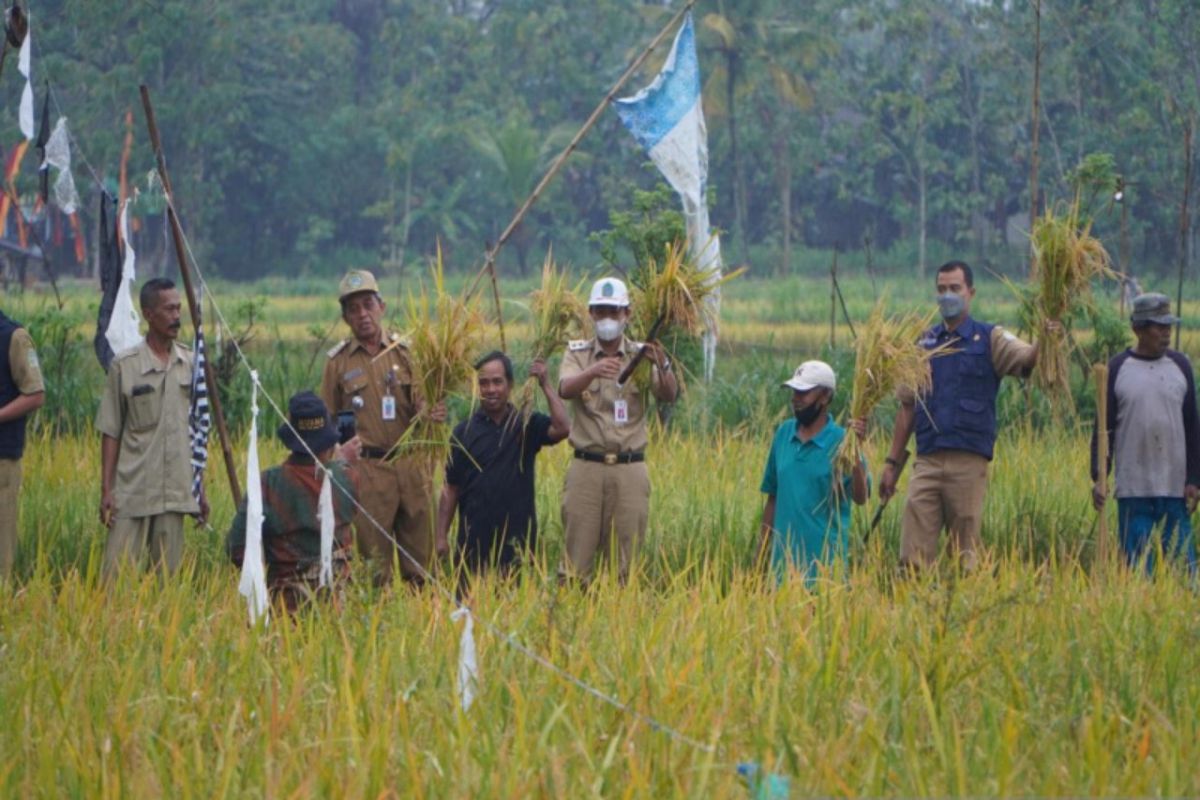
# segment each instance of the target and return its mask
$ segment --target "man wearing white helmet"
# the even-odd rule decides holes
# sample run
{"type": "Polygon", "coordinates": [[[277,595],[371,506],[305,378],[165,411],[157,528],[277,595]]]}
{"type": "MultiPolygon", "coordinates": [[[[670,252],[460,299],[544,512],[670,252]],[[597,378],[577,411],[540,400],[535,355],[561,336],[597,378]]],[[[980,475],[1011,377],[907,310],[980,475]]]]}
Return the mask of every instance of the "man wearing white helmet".
{"type": "Polygon", "coordinates": [[[630,379],[622,386],[616,381],[625,367],[643,347],[651,372],[650,391],[659,403],[674,401],[679,388],[668,358],[658,343],[636,343],[623,335],[630,316],[629,293],[623,281],[605,277],[594,284],[588,303],[595,334],[594,338],[570,342],[561,365],[559,395],[570,404],[572,419],[570,440],[575,456],[567,474],[562,506],[566,551],[561,573],[589,580],[597,553],[615,553],[621,580],[627,578],[636,547],[644,537],[647,524],[650,487],[645,458],[647,440],[645,399],[630,379]]]}
{"type": "MultiPolygon", "coordinates": [[[[836,374],[826,362],[808,361],[801,364],[783,387],[791,390],[792,418],[781,424],[775,433],[760,489],[766,496],[758,557],[765,566],[769,549],[772,568],[780,577],[786,570],[797,570],[810,583],[817,575],[817,566],[844,563],[848,553],[851,503],[865,504],[870,490],[864,462],[858,461],[848,475],[838,476],[834,461],[847,432],[834,421],[828,410],[836,388],[836,374]]],[[[865,436],[865,420],[855,419],[849,424],[854,436],[865,436]]]]}

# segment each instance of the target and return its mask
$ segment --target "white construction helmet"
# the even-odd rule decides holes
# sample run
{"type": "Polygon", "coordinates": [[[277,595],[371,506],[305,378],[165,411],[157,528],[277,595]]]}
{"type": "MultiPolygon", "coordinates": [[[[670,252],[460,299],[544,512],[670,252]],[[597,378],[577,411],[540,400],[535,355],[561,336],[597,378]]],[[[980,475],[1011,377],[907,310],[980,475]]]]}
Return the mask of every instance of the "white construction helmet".
{"type": "Polygon", "coordinates": [[[628,290],[624,282],[616,278],[609,277],[596,281],[592,288],[588,303],[589,307],[594,306],[611,306],[623,308],[630,305],[628,290]]]}

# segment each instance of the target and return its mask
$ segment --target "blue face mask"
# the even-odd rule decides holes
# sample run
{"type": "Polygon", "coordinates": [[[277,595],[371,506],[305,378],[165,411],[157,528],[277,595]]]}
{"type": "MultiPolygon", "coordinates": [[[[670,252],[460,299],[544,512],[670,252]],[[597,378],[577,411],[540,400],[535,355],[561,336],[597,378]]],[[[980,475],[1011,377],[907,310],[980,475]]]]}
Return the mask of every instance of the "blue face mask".
{"type": "Polygon", "coordinates": [[[964,297],[958,294],[951,292],[938,295],[937,300],[939,311],[943,319],[949,321],[955,320],[961,317],[964,313],[966,309],[966,302],[964,297]]]}

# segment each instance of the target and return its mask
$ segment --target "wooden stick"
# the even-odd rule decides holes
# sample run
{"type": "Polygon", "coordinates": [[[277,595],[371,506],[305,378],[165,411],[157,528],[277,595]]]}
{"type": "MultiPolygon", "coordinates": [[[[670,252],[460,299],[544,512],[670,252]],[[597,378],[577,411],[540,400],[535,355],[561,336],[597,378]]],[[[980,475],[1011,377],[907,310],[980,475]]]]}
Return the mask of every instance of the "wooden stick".
{"type": "MultiPolygon", "coordinates": [[[[556,158],[540,181],[517,211],[515,215],[486,255],[484,264],[474,279],[467,293],[468,297],[474,294],[483,275],[490,271],[494,282],[496,280],[495,265],[496,256],[542,193],[583,138],[599,119],[612,100],[670,31],[694,5],[697,0],[688,0],[642,52],[629,65],[564,149],[556,158]]],[[[497,292],[497,314],[499,309],[497,292]]]]}
{"type": "MultiPolygon", "coordinates": [[[[141,84],[140,91],[150,139],[156,160],[157,170],[167,198],[167,212],[178,263],[193,326],[198,332],[201,328],[202,311],[194,291],[182,230],[175,208],[175,202],[148,87],[141,84]]],[[[212,414],[215,420],[231,492],[235,506],[240,505],[242,496],[225,419],[223,414],[219,390],[213,371],[211,358],[205,358],[204,368],[212,414]]],[[[256,480],[257,476],[247,476],[248,480],[256,480]]]]}
{"type": "MultiPolygon", "coordinates": [[[[1030,189],[1031,197],[1030,230],[1032,230],[1038,215],[1038,179],[1039,157],[1040,101],[1041,36],[1041,0],[1035,0],[1035,54],[1032,96],[1030,189]]],[[[1030,261],[1027,268],[1029,274],[1032,274],[1033,265],[1032,238],[1031,239],[1030,261]]]]}
{"type": "MultiPolygon", "coordinates": [[[[1092,367],[1096,386],[1097,408],[1096,436],[1097,470],[1096,484],[1107,497],[1108,491],[1108,445],[1107,412],[1108,398],[1107,394],[1108,368],[1106,364],[1097,364],[1092,367]]],[[[1109,540],[1106,510],[1102,507],[1099,511],[1096,555],[1098,563],[1107,564],[1109,557],[1109,540]]]]}
{"type": "MultiPolygon", "coordinates": [[[[1190,234],[1190,217],[1189,208],[1193,166],[1193,147],[1194,117],[1188,117],[1185,122],[1184,133],[1184,159],[1185,163],[1184,186],[1180,216],[1180,236],[1176,316],[1182,318],[1183,311],[1182,307],[1184,278],[1188,261],[1188,241],[1190,234]]],[[[1181,324],[1176,324],[1175,329],[1175,350],[1180,349],[1181,324]]]]}
{"type": "Polygon", "coordinates": [[[837,266],[838,250],[835,248],[830,270],[830,307],[829,330],[829,345],[831,350],[835,347],[836,327],[837,291],[837,266]]]}

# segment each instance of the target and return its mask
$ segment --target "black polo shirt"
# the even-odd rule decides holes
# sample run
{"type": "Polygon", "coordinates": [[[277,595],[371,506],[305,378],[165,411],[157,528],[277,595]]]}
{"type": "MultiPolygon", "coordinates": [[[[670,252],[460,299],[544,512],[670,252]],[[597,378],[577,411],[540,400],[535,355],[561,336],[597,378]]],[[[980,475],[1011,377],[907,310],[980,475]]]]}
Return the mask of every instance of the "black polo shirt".
{"type": "Polygon", "coordinates": [[[507,417],[498,425],[481,410],[455,427],[450,459],[446,469],[446,482],[460,489],[458,548],[468,567],[477,570],[493,565],[509,568],[516,562],[521,551],[536,544],[536,520],[534,475],[535,457],[542,447],[553,443],[549,437],[551,421],[548,415],[535,412],[524,425],[519,413],[511,405],[507,417]]]}

